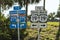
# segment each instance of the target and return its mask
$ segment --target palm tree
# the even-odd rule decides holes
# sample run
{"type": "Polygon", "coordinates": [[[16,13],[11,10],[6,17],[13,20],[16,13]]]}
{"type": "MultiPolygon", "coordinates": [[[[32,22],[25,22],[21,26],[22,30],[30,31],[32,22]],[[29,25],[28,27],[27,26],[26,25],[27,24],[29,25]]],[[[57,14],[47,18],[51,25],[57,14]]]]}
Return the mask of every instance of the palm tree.
{"type": "MultiPolygon", "coordinates": [[[[28,14],[28,5],[30,2],[30,0],[26,0],[26,11],[28,14]]],[[[39,3],[40,0],[31,0],[31,4],[35,3],[39,3]]]]}
{"type": "MultiPolygon", "coordinates": [[[[40,0],[31,0],[26,0],[26,15],[27,17],[28,9],[28,5],[29,3],[31,4],[36,3],[39,3],[40,0]],[[30,1],[31,1],[31,3],[30,2],[30,1]]],[[[27,19],[26,18],[26,20],[27,20],[27,19]]]]}
{"type": "Polygon", "coordinates": [[[25,6],[26,4],[26,15],[27,17],[28,9],[28,4],[38,3],[39,3],[40,0],[22,0],[18,0],[18,2],[20,5],[21,6],[25,6]],[[31,3],[29,2],[31,1],[31,3]]]}
{"type": "Polygon", "coordinates": [[[13,1],[11,0],[0,0],[0,22],[4,23],[5,17],[3,16],[5,15],[1,13],[1,7],[4,9],[6,9],[6,5],[10,6],[9,7],[13,5],[13,1]]]}
{"type": "Polygon", "coordinates": [[[48,15],[48,20],[53,21],[54,21],[55,16],[55,12],[51,13],[48,15]]]}
{"type": "Polygon", "coordinates": [[[1,14],[1,6],[3,10],[4,9],[5,11],[7,4],[9,8],[11,6],[13,5],[13,1],[11,0],[0,0],[0,16],[1,14]]]}
{"type": "Polygon", "coordinates": [[[4,11],[6,9],[6,6],[8,5],[8,7],[11,7],[13,5],[13,1],[12,0],[0,0],[0,28],[1,30],[0,30],[0,38],[1,40],[5,40],[6,39],[7,40],[11,39],[9,37],[10,37],[10,35],[6,33],[10,33],[8,27],[10,25],[8,23],[10,22],[4,17],[4,15],[1,13],[1,7],[3,8],[4,11]],[[8,29],[8,32],[7,32],[7,29],[8,29]],[[4,36],[5,34],[6,36],[4,36]],[[1,32],[1,31],[3,31],[1,32]],[[9,35],[9,37],[8,36],[9,35]],[[3,38],[5,38],[3,39],[3,38]],[[3,33],[3,34],[2,34],[3,33]],[[2,36],[1,35],[2,35],[2,36]],[[9,39],[8,38],[9,38],[9,39]]]}
{"type": "MultiPolygon", "coordinates": [[[[9,7],[12,6],[14,2],[12,0],[0,0],[0,2],[3,2],[0,4],[0,9],[1,9],[1,7],[3,7],[3,9],[6,9],[6,5],[8,5],[9,7]]],[[[20,4],[20,6],[23,6],[26,5],[26,12],[29,12],[27,10],[28,9],[28,5],[30,3],[29,0],[18,0],[19,1],[15,0],[15,2],[18,2],[20,4]],[[23,4],[23,3],[25,3],[23,4]]],[[[8,21],[9,19],[6,19],[5,23],[6,22],[6,27],[8,27],[9,26],[9,21],[8,21]]],[[[34,3],[35,2],[35,0],[32,0],[32,3],[34,3]]],[[[36,3],[38,3],[39,2],[39,0],[36,0],[36,3]]],[[[2,11],[0,10],[0,12],[2,11]]],[[[9,30],[9,27],[8,30],[9,30]]],[[[1,14],[1,13],[0,13],[1,14]]],[[[3,27],[4,27],[4,26],[3,27]]],[[[4,29],[4,28],[3,28],[4,29]]],[[[10,33],[10,32],[9,32],[10,33]]],[[[13,34],[12,35],[13,35],[13,34]]]]}

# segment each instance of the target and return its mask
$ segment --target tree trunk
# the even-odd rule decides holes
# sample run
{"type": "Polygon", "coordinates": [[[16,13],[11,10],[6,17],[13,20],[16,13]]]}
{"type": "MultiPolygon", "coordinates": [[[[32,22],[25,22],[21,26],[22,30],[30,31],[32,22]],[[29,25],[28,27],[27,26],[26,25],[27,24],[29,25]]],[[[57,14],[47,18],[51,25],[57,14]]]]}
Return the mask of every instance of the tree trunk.
{"type": "Polygon", "coordinates": [[[55,40],[60,40],[60,16],[59,19],[59,28],[57,33],[56,38],[55,40]]]}
{"type": "Polygon", "coordinates": [[[1,14],[1,3],[0,5],[0,16],[1,14]]]}
{"type": "MultiPolygon", "coordinates": [[[[27,17],[28,9],[28,0],[26,0],[26,15],[27,17]]],[[[26,17],[26,21],[27,23],[27,19],[26,17]]]]}
{"type": "Polygon", "coordinates": [[[1,3],[0,5],[0,20],[1,18],[1,3]]]}
{"type": "Polygon", "coordinates": [[[45,11],[45,0],[43,2],[43,7],[45,11]]]}

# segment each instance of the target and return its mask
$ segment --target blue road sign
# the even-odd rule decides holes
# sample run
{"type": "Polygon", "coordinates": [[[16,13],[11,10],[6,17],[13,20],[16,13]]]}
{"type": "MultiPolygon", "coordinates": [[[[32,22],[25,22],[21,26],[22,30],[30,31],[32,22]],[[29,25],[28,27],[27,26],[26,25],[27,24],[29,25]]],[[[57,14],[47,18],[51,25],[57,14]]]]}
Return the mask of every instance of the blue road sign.
{"type": "Polygon", "coordinates": [[[11,21],[10,28],[14,29],[12,28],[18,28],[18,27],[23,29],[26,28],[26,11],[25,10],[21,10],[21,7],[19,6],[14,6],[14,8],[12,9],[15,9],[9,12],[10,16],[10,23],[11,21]],[[17,23],[17,19],[19,19],[19,23],[17,23]],[[17,16],[18,14],[18,18],[17,16]],[[17,24],[14,24],[15,23],[17,24]]]}
{"type": "Polygon", "coordinates": [[[17,11],[15,10],[11,11],[8,13],[13,14],[17,14],[17,11]]]}
{"type": "Polygon", "coordinates": [[[26,21],[26,16],[21,16],[19,17],[20,23],[25,23],[26,21]]]}
{"type": "Polygon", "coordinates": [[[19,11],[14,10],[9,12],[11,14],[18,14],[16,13],[21,14],[26,14],[26,11],[24,10],[17,10],[19,11]]]}
{"type": "Polygon", "coordinates": [[[14,22],[14,24],[17,20],[17,16],[11,16],[10,18],[10,22],[14,22]]]}
{"type": "Polygon", "coordinates": [[[12,29],[14,29],[18,26],[16,24],[12,23],[11,22],[10,27],[12,29]]]}
{"type": "Polygon", "coordinates": [[[18,28],[25,29],[26,27],[26,23],[20,23],[19,25],[17,24],[11,23],[10,26],[11,29],[14,29],[20,27],[18,28]]]}
{"type": "Polygon", "coordinates": [[[14,10],[21,10],[21,6],[14,6],[14,10]]]}
{"type": "Polygon", "coordinates": [[[20,23],[20,27],[21,29],[25,29],[26,27],[26,23],[20,23]]]}
{"type": "Polygon", "coordinates": [[[16,27],[14,25],[12,24],[13,26],[11,26],[12,29],[13,27],[14,26],[15,28],[19,28],[18,27],[22,29],[25,29],[26,27],[26,23],[20,23],[16,25],[15,23],[16,27]]]}
{"type": "Polygon", "coordinates": [[[26,14],[26,11],[25,10],[21,10],[17,12],[20,14],[26,14]]]}

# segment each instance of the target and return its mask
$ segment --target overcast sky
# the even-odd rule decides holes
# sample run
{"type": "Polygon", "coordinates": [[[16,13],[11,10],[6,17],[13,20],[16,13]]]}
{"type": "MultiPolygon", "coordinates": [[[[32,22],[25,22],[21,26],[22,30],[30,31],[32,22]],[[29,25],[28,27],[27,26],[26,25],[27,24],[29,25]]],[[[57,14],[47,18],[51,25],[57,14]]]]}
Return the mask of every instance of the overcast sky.
{"type": "MultiPolygon", "coordinates": [[[[46,7],[45,7],[49,15],[50,12],[57,12],[57,11],[59,4],[59,0],[46,0],[46,7]]],[[[33,5],[29,4],[28,9],[28,15],[32,14],[31,13],[30,14],[31,10],[35,10],[35,6],[43,6],[43,0],[41,1],[37,4],[31,4],[33,5]]],[[[5,14],[6,17],[8,13],[9,15],[9,11],[14,9],[12,8],[14,7],[10,8],[9,10],[5,10],[3,13],[5,14]]],[[[24,7],[21,9],[26,9],[24,7]]]]}

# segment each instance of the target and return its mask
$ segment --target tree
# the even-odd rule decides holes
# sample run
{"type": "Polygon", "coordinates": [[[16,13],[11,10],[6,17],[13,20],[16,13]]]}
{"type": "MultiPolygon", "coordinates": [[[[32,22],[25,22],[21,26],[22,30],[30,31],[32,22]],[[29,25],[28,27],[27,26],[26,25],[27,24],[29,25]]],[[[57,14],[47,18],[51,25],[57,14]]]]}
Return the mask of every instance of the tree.
{"type": "Polygon", "coordinates": [[[25,2],[26,6],[26,15],[28,12],[28,6],[29,2],[30,4],[36,3],[39,3],[40,0],[30,0],[26,0],[26,4],[25,2]],[[31,1],[31,3],[30,2],[30,1],[31,1]]]}
{"type": "Polygon", "coordinates": [[[45,9],[45,1],[47,0],[44,0],[43,5],[44,11],[45,9]]]}
{"type": "Polygon", "coordinates": [[[59,28],[56,36],[56,40],[60,40],[60,3],[59,6],[56,17],[59,17],[59,28]]]}
{"type": "MultiPolygon", "coordinates": [[[[4,21],[3,23],[2,20],[0,21],[2,23],[2,26],[1,26],[2,29],[1,30],[4,30],[2,31],[3,34],[2,34],[3,36],[0,36],[0,37],[5,38],[3,40],[5,40],[5,39],[7,40],[9,40],[9,38],[13,38],[13,37],[16,37],[17,38],[17,31],[15,31],[15,29],[12,30],[9,28],[9,22],[10,22],[8,17],[6,20],[3,19],[4,17],[3,16],[1,17],[1,15],[0,15],[1,19],[3,19],[4,21]],[[16,36],[13,35],[16,35],[16,36]],[[3,18],[2,17],[3,17],[3,18]],[[8,30],[8,31],[7,31],[8,30]],[[14,31],[14,32],[13,31],[14,31]],[[6,38],[7,38],[7,39],[6,38]]],[[[8,5],[8,7],[11,7],[13,5],[14,2],[14,0],[13,1],[12,0],[0,0],[1,4],[0,4],[0,9],[1,9],[1,6],[5,11],[6,7],[8,5]]],[[[18,2],[20,4],[20,6],[23,6],[26,5],[26,9],[28,9],[28,6],[27,6],[30,3],[29,0],[27,1],[26,0],[18,0],[19,1],[15,0],[15,2],[18,2]],[[24,4],[23,4],[24,3],[24,4]],[[27,4],[27,5],[26,4],[27,4]]],[[[22,34],[21,37],[22,37],[22,35],[24,35],[24,37],[22,39],[27,36],[28,33],[24,34],[25,29],[21,30],[21,34],[22,34]],[[22,32],[23,31],[23,32],[22,32]]],[[[35,2],[35,0],[32,0],[32,3],[34,3],[35,2]]],[[[40,1],[36,0],[37,3],[40,1]]],[[[1,10],[0,10],[0,14],[3,14],[1,13],[1,10]]],[[[13,39],[10,39],[13,40],[13,39]]]]}
{"type": "MultiPolygon", "coordinates": [[[[13,1],[11,0],[0,0],[0,8],[2,7],[5,11],[7,4],[8,6],[8,8],[12,6],[13,5],[13,1]]],[[[1,11],[2,10],[0,10],[0,11],[1,11]]]]}
{"type": "MultiPolygon", "coordinates": [[[[31,3],[30,2],[30,0],[20,0],[16,1],[21,5],[19,6],[26,6],[26,15],[27,17],[28,9],[28,4],[32,4],[35,3],[39,3],[40,0],[31,0],[31,3]]],[[[26,18],[26,20],[27,20],[27,19],[26,18]]]]}
{"type": "Polygon", "coordinates": [[[59,9],[58,9],[56,17],[60,17],[60,6],[59,4],[59,9]]]}
{"type": "Polygon", "coordinates": [[[55,12],[51,13],[48,15],[48,20],[54,21],[55,16],[55,12]]]}
{"type": "Polygon", "coordinates": [[[20,5],[21,6],[25,6],[26,4],[26,12],[28,12],[28,4],[39,3],[40,0],[18,0],[18,2],[20,5]],[[31,2],[30,3],[30,1],[31,1],[31,2]]]}
{"type": "MultiPolygon", "coordinates": [[[[10,36],[10,35],[6,33],[8,33],[7,30],[8,25],[7,27],[8,24],[6,24],[5,20],[7,19],[5,17],[1,12],[0,15],[1,13],[0,18],[0,40],[6,40],[4,39],[8,40],[10,36]]],[[[8,23],[8,21],[6,22],[8,23]]]]}

